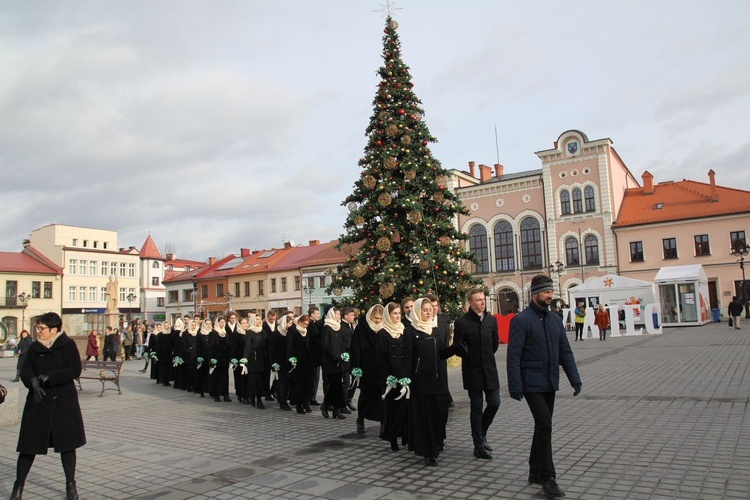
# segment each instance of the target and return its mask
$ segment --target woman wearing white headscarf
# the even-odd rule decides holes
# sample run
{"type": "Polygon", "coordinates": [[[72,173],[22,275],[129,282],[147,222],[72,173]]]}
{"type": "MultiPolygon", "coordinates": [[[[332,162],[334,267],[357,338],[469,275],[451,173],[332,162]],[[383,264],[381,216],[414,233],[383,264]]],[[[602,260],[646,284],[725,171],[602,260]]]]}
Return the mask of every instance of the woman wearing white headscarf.
{"type": "Polygon", "coordinates": [[[276,330],[271,334],[269,350],[269,357],[272,367],[276,367],[278,378],[276,386],[277,389],[276,396],[281,410],[292,411],[288,403],[290,392],[290,380],[289,371],[290,367],[286,356],[287,348],[287,334],[289,325],[287,325],[288,319],[287,315],[282,315],[276,323],[276,330]]]}
{"type": "Polygon", "coordinates": [[[262,397],[266,394],[268,381],[267,369],[268,363],[267,357],[268,341],[268,337],[263,327],[262,317],[252,314],[250,316],[246,342],[243,357],[248,360],[248,389],[247,398],[250,402],[250,404],[255,406],[259,409],[265,409],[262,397]]]}
{"type": "Polygon", "coordinates": [[[365,433],[364,419],[381,422],[383,414],[383,402],[381,396],[385,387],[385,380],[381,380],[378,374],[377,352],[378,332],[384,327],[384,309],[382,305],[376,304],[371,307],[365,315],[365,321],[359,321],[352,335],[351,351],[352,385],[358,385],[360,393],[357,405],[357,413],[356,427],[358,433],[365,433]]]}
{"type": "Polygon", "coordinates": [[[174,323],[172,331],[172,355],[170,358],[173,366],[172,370],[174,382],[174,388],[185,390],[186,383],[185,380],[185,370],[184,365],[179,363],[177,359],[179,356],[179,347],[184,333],[188,325],[186,325],[182,318],[178,317],[174,323]]]}
{"type": "Polygon", "coordinates": [[[297,413],[304,414],[312,412],[308,400],[313,374],[313,364],[310,351],[308,328],[310,320],[308,315],[302,315],[294,321],[293,325],[287,331],[287,345],[286,356],[290,366],[290,374],[292,391],[297,413]]]}
{"type": "Polygon", "coordinates": [[[346,418],[340,411],[345,405],[343,391],[336,389],[342,386],[344,361],[342,355],[344,354],[341,327],[341,313],[339,307],[332,307],[325,316],[324,324],[321,334],[321,344],[322,348],[321,359],[323,376],[329,390],[325,391],[325,397],[320,409],[324,418],[329,418],[328,409],[332,410],[334,418],[342,419],[346,418]]]}
{"type": "Polygon", "coordinates": [[[146,363],[143,370],[144,373],[150,364],[150,379],[155,380],[158,384],[159,372],[159,364],[157,360],[151,359],[155,356],[157,356],[159,338],[163,328],[161,323],[156,323],[153,328],[153,330],[147,337],[146,351],[145,355],[146,359],[146,363]]]}
{"type": "Polygon", "coordinates": [[[431,301],[427,298],[420,298],[415,302],[409,318],[412,324],[404,331],[404,349],[412,355],[412,364],[410,390],[411,404],[410,408],[409,447],[416,454],[423,457],[427,465],[437,465],[437,457],[442,450],[446,432],[448,409],[442,381],[440,377],[439,363],[442,356],[447,355],[446,347],[441,337],[434,335],[433,309],[431,301]]]}
{"type": "Polygon", "coordinates": [[[172,369],[173,365],[172,354],[172,339],[173,335],[171,325],[167,320],[162,323],[162,330],[159,334],[159,339],[157,345],[157,357],[159,369],[159,375],[157,381],[161,383],[165,386],[169,386],[172,379],[172,369]]]}
{"type": "Polygon", "coordinates": [[[229,386],[229,376],[230,348],[227,333],[225,329],[225,319],[221,316],[217,316],[214,322],[214,328],[209,336],[209,374],[209,386],[210,394],[213,398],[215,402],[220,402],[222,397],[225,402],[232,402],[228,394],[229,386]]]}
{"type": "MultiPolygon", "coordinates": [[[[383,321],[383,327],[378,333],[379,339],[376,360],[378,364],[378,375],[381,386],[384,388],[389,377],[394,377],[390,380],[400,380],[411,377],[411,353],[406,351],[404,343],[404,324],[401,317],[401,307],[399,303],[392,302],[386,305],[383,321]]],[[[383,400],[383,408],[384,414],[381,428],[380,437],[390,443],[393,451],[399,451],[398,439],[401,438],[403,445],[408,439],[408,432],[409,400],[404,397],[397,399],[400,395],[399,391],[390,390],[383,400]]]]}
{"type": "Polygon", "coordinates": [[[200,394],[200,397],[205,397],[205,392],[209,392],[209,344],[210,334],[213,329],[213,324],[210,318],[206,318],[202,320],[199,332],[197,336],[197,352],[196,373],[195,392],[200,394]]]}
{"type": "Polygon", "coordinates": [[[190,320],[186,331],[181,335],[178,348],[177,361],[182,368],[183,374],[183,389],[191,392],[195,392],[196,386],[196,371],[198,347],[197,337],[199,328],[198,323],[194,320],[190,320]]]}
{"type": "Polygon", "coordinates": [[[235,394],[239,402],[245,404],[245,396],[247,392],[247,376],[242,374],[243,368],[239,362],[242,359],[246,340],[246,329],[242,327],[241,322],[237,320],[237,314],[232,311],[227,314],[227,322],[225,326],[228,335],[230,347],[230,357],[234,381],[235,390],[235,394]]]}

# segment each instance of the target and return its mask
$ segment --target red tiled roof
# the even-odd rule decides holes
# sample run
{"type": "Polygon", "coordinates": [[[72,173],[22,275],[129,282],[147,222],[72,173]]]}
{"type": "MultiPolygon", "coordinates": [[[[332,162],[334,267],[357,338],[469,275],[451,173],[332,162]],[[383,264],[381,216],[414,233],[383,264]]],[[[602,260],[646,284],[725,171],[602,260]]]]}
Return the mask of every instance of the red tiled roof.
{"type": "Polygon", "coordinates": [[[613,224],[614,228],[646,224],[718,216],[750,212],[750,192],[742,190],[718,186],[715,186],[718,201],[712,201],[712,188],[710,184],[687,180],[675,182],[663,182],[653,186],[653,194],[645,194],[645,187],[627,189],[617,219],[613,224]]]}
{"type": "MultiPolygon", "coordinates": [[[[304,267],[323,265],[340,264],[346,261],[348,256],[336,248],[339,240],[334,240],[321,246],[321,250],[301,265],[304,267]]],[[[362,243],[360,242],[352,245],[353,251],[355,255],[362,243]]]]}
{"type": "Polygon", "coordinates": [[[48,259],[34,250],[33,252],[34,256],[25,251],[21,252],[0,252],[0,272],[9,272],[39,274],[61,274],[62,270],[48,259]]]}
{"type": "Polygon", "coordinates": [[[150,234],[149,234],[146,239],[140,250],[140,257],[146,259],[160,260],[164,260],[159,251],[152,238],[150,234]]]}
{"type": "Polygon", "coordinates": [[[296,269],[300,267],[305,266],[310,259],[315,258],[315,256],[328,248],[337,244],[339,240],[333,240],[333,241],[318,245],[293,247],[289,253],[275,263],[269,266],[269,270],[276,271],[291,269],[296,269]]]}
{"type": "Polygon", "coordinates": [[[237,265],[228,275],[239,275],[250,274],[269,271],[273,265],[291,253],[295,247],[287,248],[264,250],[257,251],[245,258],[243,262],[237,265]]]}

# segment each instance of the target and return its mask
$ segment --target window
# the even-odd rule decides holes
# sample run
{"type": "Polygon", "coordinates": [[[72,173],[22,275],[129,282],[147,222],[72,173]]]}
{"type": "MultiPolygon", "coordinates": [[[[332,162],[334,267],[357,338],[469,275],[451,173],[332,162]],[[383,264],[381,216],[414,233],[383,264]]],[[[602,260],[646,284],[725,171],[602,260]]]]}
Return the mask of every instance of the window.
{"type": "Polygon", "coordinates": [[[258,280],[258,295],[262,297],[263,295],[264,297],[264,281],[262,280],[258,280]]]}
{"type": "Polygon", "coordinates": [[[72,258],[69,262],[69,274],[74,275],[76,274],[77,264],[77,260],[73,259],[72,258]]]}
{"type": "Polygon", "coordinates": [[[178,302],[178,291],[172,290],[171,289],[168,293],[168,302],[170,303],[174,303],[178,302]]]}
{"type": "Polygon", "coordinates": [[[501,221],[495,224],[494,230],[496,269],[498,272],[509,271],[514,271],[513,239],[512,228],[511,224],[507,221],[501,221]]]}
{"type": "Polygon", "coordinates": [[[52,282],[44,282],[44,294],[43,298],[47,299],[52,298],[52,282]]]}
{"type": "Polygon", "coordinates": [[[570,198],[570,194],[567,190],[563,190],[560,194],[561,213],[564,215],[571,214],[570,198]]]}
{"type": "Polygon", "coordinates": [[[676,239],[674,238],[664,238],[663,241],[663,251],[664,259],[676,259],[678,258],[677,254],[676,239]]]}
{"type": "Polygon", "coordinates": [[[474,224],[469,231],[469,243],[470,251],[478,262],[475,271],[477,273],[485,273],[489,272],[488,247],[486,228],[479,224],[474,224]]]}
{"type": "Polygon", "coordinates": [[[287,290],[287,279],[286,277],[282,277],[281,280],[281,292],[286,292],[287,290]]]}
{"type": "Polygon", "coordinates": [[[87,269],[87,261],[85,260],[80,260],[79,270],[79,274],[82,275],[86,275],[87,269]]]}
{"type": "Polygon", "coordinates": [[[240,297],[240,286],[241,286],[239,282],[235,282],[237,283],[234,283],[234,287],[235,291],[234,296],[236,297],[240,297]]]}
{"type": "Polygon", "coordinates": [[[572,190],[573,210],[574,213],[579,213],[583,212],[583,208],[581,192],[580,188],[576,188],[572,190]]]}
{"type": "Polygon", "coordinates": [[[96,287],[89,287],[89,302],[96,302],[96,287]]]}
{"type": "Polygon", "coordinates": [[[216,286],[216,297],[223,297],[224,295],[224,290],[223,283],[217,283],[216,286]]]}
{"type": "Polygon", "coordinates": [[[32,298],[36,299],[41,298],[41,282],[37,281],[32,281],[32,298]]]}
{"type": "Polygon", "coordinates": [[[102,302],[106,302],[107,300],[107,288],[105,287],[101,287],[100,290],[100,301],[102,302]]]}
{"type": "Polygon", "coordinates": [[[313,289],[315,288],[314,281],[314,277],[308,277],[307,280],[307,288],[309,289],[313,289]]]}
{"type": "Polygon", "coordinates": [[[586,265],[598,265],[599,263],[598,240],[596,236],[592,235],[585,236],[584,242],[586,261],[586,265]]]}
{"type": "Polygon", "coordinates": [[[734,231],[730,233],[730,239],[731,249],[738,247],[744,247],[747,243],[746,237],[745,235],[745,231],[734,231]]]}
{"type": "Polygon", "coordinates": [[[326,284],[326,277],[324,276],[320,276],[319,279],[319,287],[321,288],[325,288],[326,284]]]}
{"type": "Polygon", "coordinates": [[[585,206],[586,212],[593,212],[597,209],[595,207],[594,188],[588,185],[584,190],[584,194],[585,206]]]}
{"type": "Polygon", "coordinates": [[[158,297],[157,300],[157,307],[164,307],[164,298],[162,297],[158,297]]]}
{"type": "Polygon", "coordinates": [[[80,288],[79,286],[79,301],[84,302],[86,301],[86,288],[85,286],[81,286],[80,288]]]}
{"type": "Polygon", "coordinates": [[[69,286],[69,295],[68,300],[71,301],[75,301],[76,299],[76,287],[74,286],[69,286]]]}
{"type": "Polygon", "coordinates": [[[152,264],[152,268],[157,269],[159,268],[159,263],[158,261],[154,261],[152,264]]]}
{"type": "Polygon", "coordinates": [[[191,289],[184,289],[182,290],[183,294],[182,297],[183,302],[193,302],[193,290],[191,289]]]}
{"type": "Polygon", "coordinates": [[[75,238],[73,238],[72,241],[72,246],[74,246],[74,247],[78,245],[78,240],[75,238]]]}
{"type": "Polygon", "coordinates": [[[122,262],[120,264],[120,274],[119,272],[120,277],[125,277],[126,275],[126,270],[127,268],[126,263],[122,262]]]}
{"type": "Polygon", "coordinates": [[[90,268],[89,274],[92,276],[96,276],[97,272],[97,261],[90,261],[90,263],[89,270],[90,268]]]}
{"type": "Polygon", "coordinates": [[[524,270],[537,269],[542,269],[542,253],[541,236],[539,223],[534,217],[527,217],[521,223],[521,241],[522,263],[524,270]]]}
{"type": "Polygon", "coordinates": [[[107,261],[102,261],[101,266],[101,275],[104,276],[108,276],[109,264],[107,261]]]}
{"type": "Polygon", "coordinates": [[[301,277],[299,276],[295,276],[294,290],[297,291],[301,290],[301,277]]]}
{"type": "Polygon", "coordinates": [[[125,288],[120,288],[119,291],[119,301],[120,303],[124,303],[126,301],[126,297],[125,288]]]}
{"type": "Polygon", "coordinates": [[[706,256],[710,255],[710,251],[708,235],[704,234],[705,235],[698,235],[694,236],[695,252],[695,256],[706,256]]]}
{"type": "Polygon", "coordinates": [[[273,278],[270,280],[271,286],[271,293],[275,293],[276,291],[276,280],[277,279],[273,278]]]}
{"type": "Polygon", "coordinates": [[[83,247],[88,247],[88,240],[83,240],[83,247]]]}
{"type": "Polygon", "coordinates": [[[159,282],[160,278],[158,277],[152,277],[152,281],[151,285],[154,286],[159,286],[159,282]]]}
{"type": "Polygon", "coordinates": [[[134,263],[130,263],[128,267],[128,277],[133,278],[135,278],[136,274],[136,264],[134,263]]]}
{"type": "Polygon", "coordinates": [[[107,242],[103,242],[103,249],[107,249],[108,248],[108,244],[107,242]]]}
{"type": "Polygon", "coordinates": [[[98,248],[98,241],[94,241],[93,244],[93,248],[98,248]]]}
{"type": "Polygon", "coordinates": [[[201,298],[206,298],[208,295],[208,291],[207,293],[208,286],[206,285],[201,285],[201,298]]]}
{"type": "Polygon", "coordinates": [[[579,248],[578,241],[573,237],[568,237],[565,241],[566,262],[567,266],[578,265],[580,264],[579,248]]]}
{"type": "Polygon", "coordinates": [[[244,295],[245,297],[250,296],[250,283],[249,281],[245,281],[244,284],[244,295]]]}
{"type": "Polygon", "coordinates": [[[110,265],[110,275],[113,276],[117,276],[117,263],[115,262],[111,262],[110,265]]]}
{"type": "Polygon", "coordinates": [[[631,262],[643,262],[644,260],[643,248],[642,241],[635,242],[630,242],[630,258],[631,262]]]}

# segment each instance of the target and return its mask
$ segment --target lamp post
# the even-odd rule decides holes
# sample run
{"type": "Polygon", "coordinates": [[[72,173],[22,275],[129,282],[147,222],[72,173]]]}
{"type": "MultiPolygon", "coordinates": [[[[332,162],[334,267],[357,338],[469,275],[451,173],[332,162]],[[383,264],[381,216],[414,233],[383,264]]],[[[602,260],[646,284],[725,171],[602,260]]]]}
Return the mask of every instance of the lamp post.
{"type": "Polygon", "coordinates": [[[25,310],[32,296],[24,292],[23,292],[17,296],[18,302],[22,309],[22,320],[21,331],[23,331],[25,322],[25,310]]]}
{"type": "Polygon", "coordinates": [[[312,301],[311,297],[314,290],[314,287],[310,287],[306,285],[303,285],[303,293],[309,294],[308,295],[308,307],[312,306],[312,301]]]}
{"type": "Polygon", "coordinates": [[[194,305],[194,309],[193,314],[195,314],[196,313],[198,309],[197,304],[197,295],[198,285],[196,280],[195,278],[192,280],[193,290],[191,294],[193,301],[194,305]]]}
{"type": "Polygon", "coordinates": [[[745,307],[746,314],[745,318],[750,318],[750,309],[748,309],[748,296],[746,286],[746,281],[744,265],[745,256],[750,252],[750,247],[743,241],[737,240],[730,251],[732,255],[739,258],[740,268],[742,272],[741,293],[741,299],[745,307]]]}
{"type": "Polygon", "coordinates": [[[126,298],[129,304],[128,321],[129,326],[131,322],[132,308],[132,302],[135,301],[136,297],[133,293],[129,293],[126,298]]]}
{"type": "Polygon", "coordinates": [[[558,292],[561,299],[562,299],[561,287],[560,274],[564,271],[565,267],[563,263],[557,260],[554,264],[549,264],[549,270],[550,274],[555,273],[557,274],[558,282],[558,292]]]}

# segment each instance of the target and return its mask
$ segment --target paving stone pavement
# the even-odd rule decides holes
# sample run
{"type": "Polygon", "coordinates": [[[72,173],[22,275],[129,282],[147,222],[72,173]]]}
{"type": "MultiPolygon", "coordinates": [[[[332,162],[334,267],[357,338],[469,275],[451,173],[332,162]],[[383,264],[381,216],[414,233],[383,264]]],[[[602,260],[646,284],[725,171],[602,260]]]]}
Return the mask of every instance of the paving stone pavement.
{"type": "MultiPolygon", "coordinates": [[[[388,444],[377,437],[377,424],[370,422],[364,435],[356,434],[354,417],[340,421],[323,419],[318,410],[306,416],[281,411],[273,402],[263,411],[236,403],[220,403],[156,384],[137,371],[144,365],[139,361],[127,361],[122,378],[123,394],[108,390],[101,398],[95,381],[84,380],[80,399],[89,443],[78,451],[77,483],[81,498],[161,500],[258,498],[341,499],[543,498],[540,486],[527,484],[527,460],[533,425],[527,405],[507,398],[504,345],[497,352],[503,402],[487,438],[495,450],[491,462],[474,459],[469,427],[469,401],[461,386],[460,368],[449,368],[450,387],[457,406],[450,413],[447,444],[438,467],[429,467],[408,451],[391,452],[388,444]]],[[[750,391],[750,323],[738,331],[721,322],[700,327],[665,330],[665,334],[572,342],[584,384],[582,394],[575,398],[563,375],[555,409],[553,447],[559,483],[570,499],[709,499],[750,497],[750,416],[748,406],[750,391]]],[[[25,487],[25,498],[64,498],[64,478],[57,453],[37,458],[25,487]]],[[[0,427],[0,495],[8,498],[14,477],[18,424],[0,427]]],[[[14,359],[0,359],[0,379],[10,387],[15,365],[14,359]]]]}

